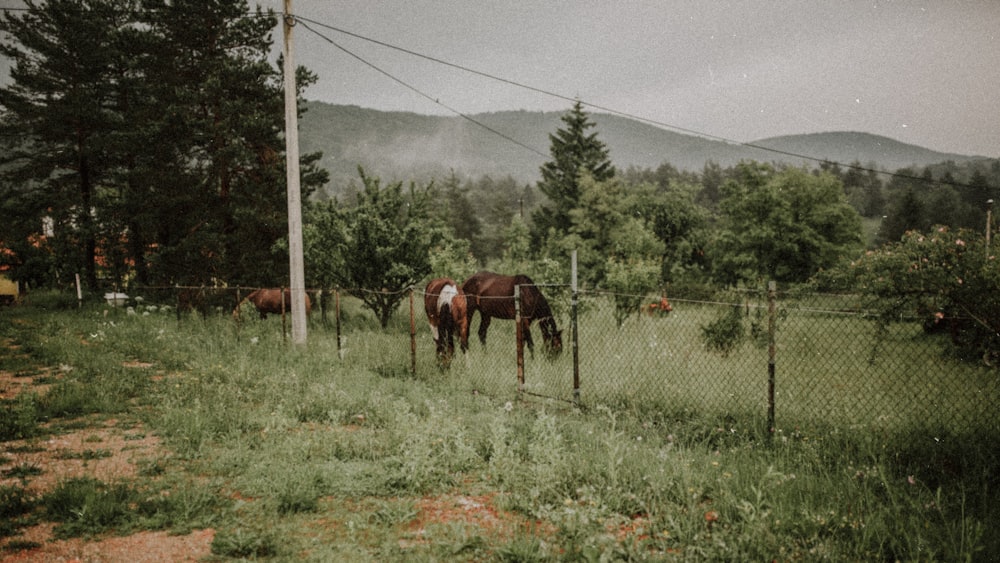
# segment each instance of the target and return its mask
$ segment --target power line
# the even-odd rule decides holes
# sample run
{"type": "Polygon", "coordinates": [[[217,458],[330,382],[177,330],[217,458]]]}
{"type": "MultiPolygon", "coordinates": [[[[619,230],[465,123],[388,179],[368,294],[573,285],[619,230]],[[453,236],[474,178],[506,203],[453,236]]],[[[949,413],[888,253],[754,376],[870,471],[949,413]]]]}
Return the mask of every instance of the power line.
{"type": "MultiPolygon", "coordinates": [[[[513,86],[574,103],[578,102],[585,106],[601,111],[675,131],[731,145],[736,145],[822,164],[833,164],[849,169],[885,175],[892,177],[927,182],[926,178],[918,176],[880,170],[858,164],[850,164],[765,146],[751,142],[741,142],[724,137],[670,124],[664,122],[597,104],[512,80],[395,45],[301,16],[295,16],[299,20],[377,45],[432,62],[513,86]]],[[[314,33],[325,39],[343,51],[423,96],[475,123],[490,130],[523,147],[522,143],[510,138],[443,104],[439,100],[419,91],[340,46],[328,38],[309,28],[314,33]]],[[[969,188],[974,186],[953,181],[935,180],[936,183],[958,187],[969,188]]],[[[539,154],[536,150],[525,147],[539,154]]]]}
{"type": "MultiPolygon", "coordinates": [[[[310,27],[305,23],[300,23],[303,27],[329,43],[341,51],[399,84],[468,121],[502,138],[544,158],[548,157],[548,155],[509,136],[485,124],[466,114],[443,103],[437,98],[433,97],[363,58],[310,27]]],[[[296,17],[303,22],[312,20],[296,17]]]]}
{"type": "MultiPolygon", "coordinates": [[[[362,35],[299,15],[294,15],[295,21],[302,22],[303,27],[351,57],[410,90],[483,129],[544,158],[548,155],[446,104],[377,66],[310,27],[305,22],[412,56],[516,87],[562,100],[580,104],[599,111],[654,125],[665,129],[731,145],[736,145],[821,164],[833,164],[844,168],[905,179],[926,182],[927,178],[919,176],[881,170],[856,164],[850,164],[766,146],[751,142],[737,141],[729,138],[675,125],[569,96],[468,67],[362,35]]],[[[249,12],[246,17],[273,17],[278,14],[269,9],[265,12],[249,12]]],[[[941,180],[933,182],[956,187],[971,188],[970,184],[941,180]]],[[[4,7],[0,10],[8,12],[30,12],[30,8],[4,7]]]]}

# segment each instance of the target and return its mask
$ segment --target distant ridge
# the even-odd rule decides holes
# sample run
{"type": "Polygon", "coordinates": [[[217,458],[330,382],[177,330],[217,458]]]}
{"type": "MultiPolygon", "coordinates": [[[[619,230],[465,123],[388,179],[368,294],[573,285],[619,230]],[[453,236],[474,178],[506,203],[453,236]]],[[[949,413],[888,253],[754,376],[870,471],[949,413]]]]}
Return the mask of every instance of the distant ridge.
{"type": "MultiPolygon", "coordinates": [[[[477,114],[470,117],[533,149],[521,147],[461,117],[431,116],[405,112],[391,112],[318,102],[307,102],[300,124],[300,142],[303,152],[323,151],[321,165],[331,173],[330,189],[335,192],[356,179],[358,165],[387,180],[411,180],[443,179],[452,172],[467,176],[512,177],[519,182],[533,183],[539,179],[539,167],[549,158],[549,136],[562,126],[562,112],[507,111],[477,114]]],[[[633,167],[655,169],[665,162],[681,170],[700,171],[710,160],[724,167],[746,160],[803,164],[800,158],[736,143],[728,143],[674,132],[639,121],[609,114],[594,113],[590,115],[599,137],[608,147],[612,161],[621,170],[633,167]]],[[[809,157],[849,164],[856,162],[890,172],[905,167],[923,167],[947,161],[961,162],[985,158],[981,157],[943,153],[880,136],[858,132],[832,132],[774,137],[755,141],[748,144],[809,157]]],[[[818,166],[817,161],[806,161],[806,166],[818,166]]]]}
{"type": "Polygon", "coordinates": [[[751,144],[848,164],[858,161],[866,165],[873,162],[877,164],[879,169],[894,171],[905,167],[916,166],[921,167],[947,161],[960,162],[985,159],[981,157],[938,152],[914,145],[903,143],[888,137],[860,132],[828,132],[774,137],[752,142],[751,144]]]}

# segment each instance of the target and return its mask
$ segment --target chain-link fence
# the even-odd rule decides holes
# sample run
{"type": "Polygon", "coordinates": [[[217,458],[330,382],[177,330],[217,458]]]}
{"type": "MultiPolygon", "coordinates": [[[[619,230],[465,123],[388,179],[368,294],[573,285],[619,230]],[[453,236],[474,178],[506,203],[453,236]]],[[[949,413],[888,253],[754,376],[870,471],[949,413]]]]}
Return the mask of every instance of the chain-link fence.
{"type": "MultiPolygon", "coordinates": [[[[726,299],[690,299],[672,294],[668,310],[650,297],[639,312],[619,321],[615,305],[635,298],[607,293],[581,293],[578,297],[575,349],[570,321],[572,300],[567,289],[545,288],[559,314],[566,352],[557,360],[539,356],[524,363],[522,392],[569,401],[656,409],[680,415],[698,413],[765,422],[772,428],[793,428],[803,424],[882,431],[969,432],[1000,430],[1000,370],[978,358],[957,358],[947,335],[929,332],[919,318],[905,319],[879,330],[871,315],[860,309],[858,296],[769,292],[730,293],[726,299]]],[[[511,391],[516,378],[513,361],[504,361],[505,370],[498,372],[487,363],[475,367],[500,379],[499,388],[493,380],[475,383],[511,391]]],[[[514,338],[512,328],[491,338],[514,338]]],[[[508,355],[516,349],[507,345],[508,355]]]]}
{"type": "MultiPolygon", "coordinates": [[[[479,316],[469,326],[470,351],[454,361],[446,375],[476,391],[500,397],[539,396],[572,403],[650,409],[676,416],[701,414],[757,423],[782,430],[811,424],[885,432],[999,432],[1000,424],[1000,370],[979,358],[961,358],[955,353],[949,335],[930,332],[920,318],[903,319],[879,330],[856,296],[780,292],[701,292],[697,295],[671,294],[667,308],[659,297],[640,298],[604,292],[582,292],[574,298],[567,286],[538,286],[547,297],[562,335],[563,352],[554,358],[544,353],[537,322],[530,325],[537,348],[518,361],[515,322],[494,320],[485,346],[478,342],[479,316]],[[623,305],[642,312],[622,315],[623,305]]],[[[423,307],[423,291],[416,288],[401,296],[399,309],[386,330],[355,302],[346,313],[340,303],[351,299],[346,291],[311,291],[314,317],[325,330],[315,336],[333,343],[354,342],[352,360],[379,373],[438,374],[440,370],[423,307]],[[368,340],[373,350],[362,356],[356,348],[368,340]]],[[[176,308],[179,319],[194,312],[229,315],[255,287],[144,287],[133,293],[176,308]]]]}

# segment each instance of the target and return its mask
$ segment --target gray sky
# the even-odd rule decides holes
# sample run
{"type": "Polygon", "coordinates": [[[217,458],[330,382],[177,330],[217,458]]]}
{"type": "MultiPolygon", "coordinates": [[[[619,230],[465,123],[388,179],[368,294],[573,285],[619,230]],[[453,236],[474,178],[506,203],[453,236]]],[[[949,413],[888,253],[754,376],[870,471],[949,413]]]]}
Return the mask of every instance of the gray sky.
{"type": "MultiPolygon", "coordinates": [[[[755,0],[600,0],[293,0],[293,11],[304,18],[524,85],[689,130],[742,142],[780,135],[830,131],[865,131],[945,152],[1000,157],[1000,0],[755,0]]],[[[435,103],[358,61],[302,26],[295,31],[295,61],[319,74],[319,82],[305,91],[308,99],[379,109],[454,116],[445,106],[467,114],[515,109],[566,111],[570,101],[478,76],[308,23],[314,29],[379,68],[440,102],[435,103]]],[[[283,0],[249,0],[249,4],[283,10],[283,0]]],[[[20,0],[0,0],[0,6],[21,5],[20,0]]],[[[273,37],[279,47],[283,36],[279,27],[273,37]]],[[[0,74],[6,75],[6,61],[0,61],[0,74]]]]}
{"type": "MultiPolygon", "coordinates": [[[[619,1],[435,0],[293,0],[293,13],[314,21],[532,87],[679,127],[741,142],[779,135],[829,131],[864,131],[941,151],[1000,157],[1000,2],[995,0],[875,1],[771,0],[767,1],[665,0],[619,1]]],[[[388,73],[462,113],[508,110],[567,110],[569,101],[470,74],[308,23],[310,27],[388,73]]],[[[295,61],[319,74],[320,81],[305,92],[308,99],[380,109],[449,115],[448,109],[387,78],[301,26],[295,30],[295,61]]],[[[265,0],[259,4],[282,11],[283,0],[265,0]]]]}

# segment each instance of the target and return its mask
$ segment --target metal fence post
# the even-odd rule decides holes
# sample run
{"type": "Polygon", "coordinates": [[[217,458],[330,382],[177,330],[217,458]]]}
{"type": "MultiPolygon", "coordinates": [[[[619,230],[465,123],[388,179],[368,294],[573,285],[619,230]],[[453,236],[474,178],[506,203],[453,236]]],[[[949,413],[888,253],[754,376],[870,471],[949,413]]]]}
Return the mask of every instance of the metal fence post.
{"type": "Polygon", "coordinates": [[[525,389],[524,362],[523,347],[524,348],[520,301],[520,285],[514,285],[514,292],[515,319],[516,331],[516,355],[518,388],[518,399],[520,399],[525,389]]]}
{"type": "Polygon", "coordinates": [[[286,309],[285,290],[287,289],[283,286],[280,290],[281,316],[281,320],[283,341],[287,341],[286,309]]]}
{"type": "Polygon", "coordinates": [[[411,286],[409,293],[409,309],[410,331],[410,345],[411,367],[411,375],[415,377],[416,375],[416,331],[414,307],[414,291],[411,286]]]}
{"type": "Polygon", "coordinates": [[[334,288],[334,310],[336,330],[336,334],[338,357],[343,361],[344,355],[342,344],[341,326],[340,297],[339,288],[334,288]]]}
{"type": "Polygon", "coordinates": [[[776,324],[776,281],[768,281],[768,389],[767,393],[768,399],[768,434],[770,440],[775,431],[775,368],[776,346],[775,342],[776,324]]]}
{"type": "Polygon", "coordinates": [[[580,384],[579,361],[578,332],[578,300],[577,251],[573,250],[571,256],[571,331],[573,362],[573,401],[575,405],[580,406],[580,384]]]}

